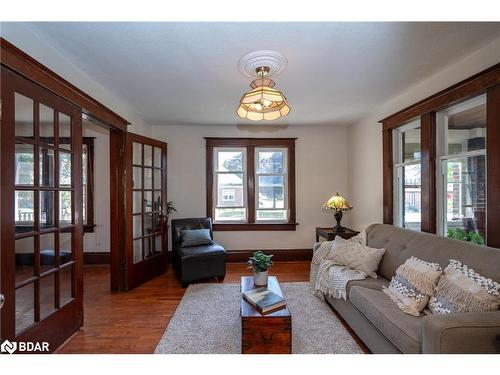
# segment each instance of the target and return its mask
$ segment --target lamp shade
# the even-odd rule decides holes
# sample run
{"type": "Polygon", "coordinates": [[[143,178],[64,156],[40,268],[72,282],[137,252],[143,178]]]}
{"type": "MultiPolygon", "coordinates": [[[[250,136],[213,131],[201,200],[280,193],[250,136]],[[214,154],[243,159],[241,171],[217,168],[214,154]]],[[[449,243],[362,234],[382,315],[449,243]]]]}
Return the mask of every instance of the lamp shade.
{"type": "Polygon", "coordinates": [[[240,104],[236,112],[241,118],[245,118],[253,121],[268,120],[274,120],[289,113],[290,109],[285,96],[279,91],[273,88],[275,84],[270,78],[261,78],[254,80],[251,84],[252,90],[244,94],[240,100],[240,104]]]}
{"type": "Polygon", "coordinates": [[[339,211],[344,211],[352,209],[352,207],[346,198],[342,197],[338,192],[333,196],[324,204],[324,208],[339,211]]]}

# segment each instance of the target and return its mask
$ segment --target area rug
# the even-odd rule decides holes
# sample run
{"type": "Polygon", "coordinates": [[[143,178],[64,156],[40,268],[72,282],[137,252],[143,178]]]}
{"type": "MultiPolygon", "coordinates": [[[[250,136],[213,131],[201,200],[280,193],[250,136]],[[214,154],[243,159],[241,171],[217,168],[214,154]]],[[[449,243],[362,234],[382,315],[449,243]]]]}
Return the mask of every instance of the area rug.
{"type": "MultiPolygon", "coordinates": [[[[194,284],[188,288],[157,347],[154,353],[161,354],[241,354],[240,289],[240,284],[194,284]]],[[[292,353],[297,354],[333,354],[362,353],[361,349],[356,343],[336,316],[326,304],[311,294],[308,283],[304,282],[280,283],[292,315],[292,353]]]]}

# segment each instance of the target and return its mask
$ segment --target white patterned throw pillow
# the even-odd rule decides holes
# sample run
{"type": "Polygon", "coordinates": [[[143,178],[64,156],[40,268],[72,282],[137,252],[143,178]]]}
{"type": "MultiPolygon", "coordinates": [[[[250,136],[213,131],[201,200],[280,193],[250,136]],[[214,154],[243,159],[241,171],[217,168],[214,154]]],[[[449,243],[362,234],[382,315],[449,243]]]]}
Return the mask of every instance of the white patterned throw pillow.
{"type": "Polygon", "coordinates": [[[384,288],[384,292],[392,299],[403,312],[415,316],[419,316],[421,311],[424,309],[433,293],[437,283],[442,273],[442,270],[439,264],[427,262],[415,257],[411,257],[402,265],[396,270],[396,275],[392,278],[388,288],[384,288]]]}
{"type": "Polygon", "coordinates": [[[331,254],[331,259],[335,264],[344,265],[351,269],[363,272],[367,276],[374,278],[378,278],[376,273],[379,264],[385,252],[385,249],[380,249],[372,248],[362,243],[363,239],[354,237],[349,240],[342,239],[338,235],[335,239],[333,246],[334,251],[331,254]]]}
{"type": "Polygon", "coordinates": [[[457,260],[450,260],[448,266],[445,268],[443,276],[440,278],[434,294],[429,303],[429,308],[433,314],[449,314],[461,312],[479,312],[499,310],[500,306],[500,284],[492,280],[481,275],[466,265],[457,260]]]}

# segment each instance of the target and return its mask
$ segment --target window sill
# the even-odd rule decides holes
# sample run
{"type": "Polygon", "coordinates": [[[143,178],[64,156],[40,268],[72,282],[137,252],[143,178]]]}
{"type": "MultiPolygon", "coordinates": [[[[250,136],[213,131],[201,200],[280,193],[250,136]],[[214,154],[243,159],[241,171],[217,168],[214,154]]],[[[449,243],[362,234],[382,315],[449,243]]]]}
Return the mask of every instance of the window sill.
{"type": "Polygon", "coordinates": [[[295,231],[298,223],[213,223],[213,231],[295,231]]]}

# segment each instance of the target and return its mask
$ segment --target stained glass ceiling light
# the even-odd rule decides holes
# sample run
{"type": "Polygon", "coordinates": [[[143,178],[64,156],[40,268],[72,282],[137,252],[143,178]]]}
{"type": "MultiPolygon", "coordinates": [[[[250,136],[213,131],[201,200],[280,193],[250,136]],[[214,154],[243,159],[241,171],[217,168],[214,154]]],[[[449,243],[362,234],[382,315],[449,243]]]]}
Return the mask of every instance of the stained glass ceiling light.
{"type": "Polygon", "coordinates": [[[290,108],[285,97],[282,92],[274,89],[275,83],[272,79],[268,78],[270,68],[266,66],[257,67],[255,71],[258,78],[251,82],[250,86],[252,90],[244,94],[240,100],[240,104],[236,112],[242,118],[254,121],[267,120],[274,120],[286,115],[290,112],[290,108]]]}

